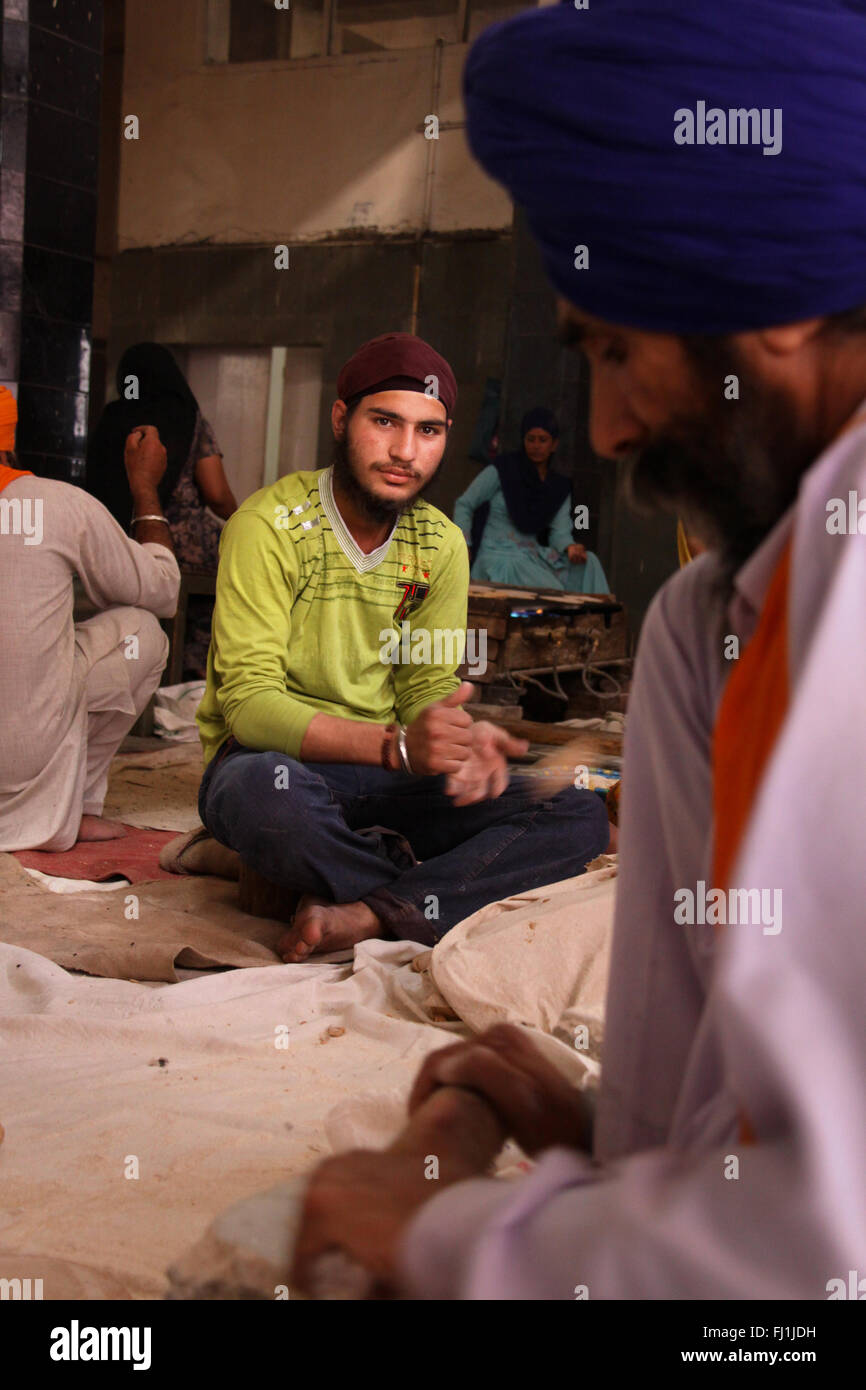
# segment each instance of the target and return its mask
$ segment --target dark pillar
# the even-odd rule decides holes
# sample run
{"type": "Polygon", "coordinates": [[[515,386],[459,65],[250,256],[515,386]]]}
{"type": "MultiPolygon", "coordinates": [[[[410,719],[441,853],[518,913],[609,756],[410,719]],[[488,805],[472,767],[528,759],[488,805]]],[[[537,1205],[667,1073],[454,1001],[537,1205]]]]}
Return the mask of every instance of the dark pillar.
{"type": "Polygon", "coordinates": [[[0,134],[3,150],[0,225],[0,285],[2,289],[0,379],[17,391],[19,410],[17,449],[20,463],[38,474],[75,482],[83,476],[88,406],[102,53],[102,0],[2,0],[3,40],[0,134]]]}
{"type": "Polygon", "coordinates": [[[576,538],[598,554],[613,591],[626,607],[632,632],[636,634],[652,596],[677,565],[675,520],[668,515],[637,515],[626,501],[620,467],[593,454],[588,438],[589,372],[581,353],[560,348],[555,340],[555,296],[544,272],[541,256],[529,233],[522,213],[515,213],[512,282],[500,431],[503,449],[518,448],[521,413],[534,404],[545,404],[556,412],[562,430],[556,466],[573,477],[573,502],[587,505],[590,515],[590,530],[576,538]]]}
{"type": "Polygon", "coordinates": [[[561,349],[555,339],[555,296],[544,272],[540,254],[527,229],[523,214],[517,211],[514,223],[512,289],[500,426],[501,447],[505,451],[519,447],[521,415],[533,405],[546,405],[557,414],[561,432],[555,467],[573,478],[573,503],[588,506],[590,526],[575,538],[597,553],[610,578],[614,484],[613,469],[594,454],[588,441],[588,372],[581,355],[561,349]]]}

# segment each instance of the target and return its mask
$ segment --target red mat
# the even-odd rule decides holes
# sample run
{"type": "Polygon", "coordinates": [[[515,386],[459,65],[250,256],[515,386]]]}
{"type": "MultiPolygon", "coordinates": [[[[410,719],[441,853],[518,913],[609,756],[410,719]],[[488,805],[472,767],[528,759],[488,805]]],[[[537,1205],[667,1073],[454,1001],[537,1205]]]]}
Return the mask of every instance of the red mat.
{"type": "Polygon", "coordinates": [[[55,853],[40,851],[17,851],[13,854],[24,867],[34,869],[52,876],[101,882],[121,875],[132,883],[172,876],[160,868],[158,858],[161,849],[170,840],[176,837],[178,832],[126,826],[127,836],[116,840],[80,842],[67,852],[55,853]]]}

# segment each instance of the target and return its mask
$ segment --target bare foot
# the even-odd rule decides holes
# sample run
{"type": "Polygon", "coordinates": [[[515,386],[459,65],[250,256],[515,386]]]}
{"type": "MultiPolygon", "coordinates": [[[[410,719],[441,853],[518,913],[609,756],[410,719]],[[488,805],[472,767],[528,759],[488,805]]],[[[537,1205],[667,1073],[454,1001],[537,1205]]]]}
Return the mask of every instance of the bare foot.
{"type": "Polygon", "coordinates": [[[104,841],[126,837],[127,831],[122,823],[97,816],[85,814],[82,816],[77,838],[77,842],[104,841]]]}
{"type": "Polygon", "coordinates": [[[381,936],[381,923],[370,907],[362,902],[335,904],[311,895],[306,895],[301,898],[290,929],[277,944],[276,951],[286,963],[301,963],[310,956],[345,949],[360,941],[381,936]]]}

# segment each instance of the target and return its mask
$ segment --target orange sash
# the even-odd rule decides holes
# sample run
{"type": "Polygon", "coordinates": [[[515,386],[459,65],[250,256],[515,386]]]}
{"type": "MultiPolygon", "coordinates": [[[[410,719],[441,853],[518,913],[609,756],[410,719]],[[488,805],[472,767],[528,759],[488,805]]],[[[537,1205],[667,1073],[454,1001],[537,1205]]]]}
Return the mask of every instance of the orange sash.
{"type": "Polygon", "coordinates": [[[785,546],[769,587],[755,634],[731,674],[721,700],[713,735],[713,790],[714,834],[712,886],[726,889],[760,783],[787,713],[789,689],[787,600],[790,569],[790,543],[785,546]]]}
{"type": "Polygon", "coordinates": [[[22,476],[32,476],[32,470],[20,470],[14,469],[4,464],[0,464],[0,493],[11,482],[16,478],[22,476]]]}
{"type": "MultiPolygon", "coordinates": [[[[755,634],[732,672],[722,697],[713,734],[713,795],[714,827],[712,887],[726,890],[765,769],[787,713],[789,690],[788,653],[788,593],[790,570],[790,541],[784,548],[770,584],[755,634]]],[[[741,1117],[741,1141],[753,1143],[754,1135],[746,1116],[741,1117]]]]}

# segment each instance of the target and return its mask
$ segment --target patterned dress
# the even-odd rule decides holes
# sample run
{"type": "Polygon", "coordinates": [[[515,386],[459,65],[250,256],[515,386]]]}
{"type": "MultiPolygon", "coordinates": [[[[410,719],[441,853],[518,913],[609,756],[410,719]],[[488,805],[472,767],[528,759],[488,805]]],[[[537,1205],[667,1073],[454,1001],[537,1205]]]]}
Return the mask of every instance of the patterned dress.
{"type": "MultiPolygon", "coordinates": [[[[207,508],[195,478],[195,469],[200,459],[222,454],[209,422],[199,412],[188,457],[164,513],[170,525],[177,560],[182,572],[194,570],[215,575],[218,567],[220,534],[224,523],[207,508]]],[[[214,600],[206,595],[190,595],[188,600],[185,644],[183,680],[205,679],[214,600]]]]}

